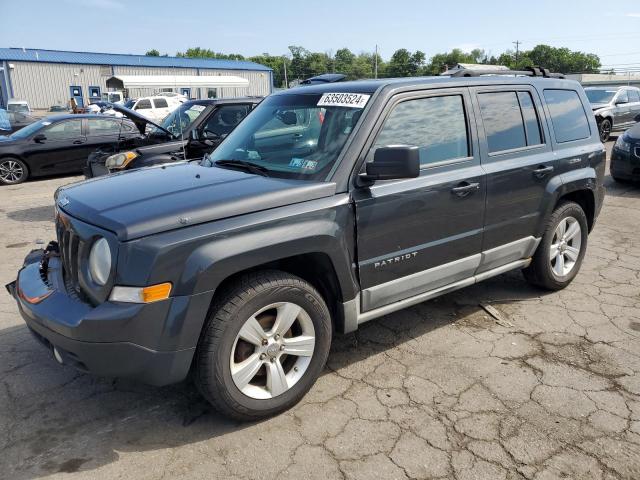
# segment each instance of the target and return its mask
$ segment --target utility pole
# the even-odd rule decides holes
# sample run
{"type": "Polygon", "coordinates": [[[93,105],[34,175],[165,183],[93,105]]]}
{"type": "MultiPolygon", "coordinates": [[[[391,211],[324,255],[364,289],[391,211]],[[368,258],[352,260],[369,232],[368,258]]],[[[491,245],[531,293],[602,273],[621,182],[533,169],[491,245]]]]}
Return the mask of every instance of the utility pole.
{"type": "Polygon", "coordinates": [[[378,47],[376,43],[375,50],[375,63],[374,78],[378,79],[378,47]]]}
{"type": "Polygon", "coordinates": [[[514,41],[516,42],[512,42],[516,47],[515,63],[515,67],[516,69],[518,68],[519,54],[519,47],[522,42],[518,40],[514,41]]]}
{"type": "Polygon", "coordinates": [[[286,66],[287,57],[283,56],[284,74],[285,88],[288,88],[287,67],[286,66]]]}

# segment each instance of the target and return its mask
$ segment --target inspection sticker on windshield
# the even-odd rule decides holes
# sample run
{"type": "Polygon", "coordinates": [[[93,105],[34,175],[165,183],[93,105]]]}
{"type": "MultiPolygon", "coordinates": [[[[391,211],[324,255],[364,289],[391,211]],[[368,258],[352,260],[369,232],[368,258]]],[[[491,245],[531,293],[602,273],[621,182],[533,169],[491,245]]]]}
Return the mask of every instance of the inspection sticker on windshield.
{"type": "Polygon", "coordinates": [[[316,106],[329,107],[339,107],[364,108],[371,95],[351,93],[324,93],[316,106]]]}
{"type": "Polygon", "coordinates": [[[196,105],[198,104],[190,106],[190,109],[195,111],[202,112],[206,107],[207,106],[201,105],[196,105]]]}

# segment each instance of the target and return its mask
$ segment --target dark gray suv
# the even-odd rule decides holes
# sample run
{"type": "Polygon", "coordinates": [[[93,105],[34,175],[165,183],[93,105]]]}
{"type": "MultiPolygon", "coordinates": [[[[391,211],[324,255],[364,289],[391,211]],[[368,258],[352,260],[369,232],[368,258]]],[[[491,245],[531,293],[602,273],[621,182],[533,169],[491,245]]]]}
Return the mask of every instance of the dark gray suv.
{"type": "Polygon", "coordinates": [[[280,412],[300,401],[322,372],[334,332],[352,332],[365,322],[517,268],[533,285],[552,290],[564,289],[578,273],[602,202],[605,153],[587,97],[579,83],[535,74],[531,77],[427,78],[390,79],[317,85],[280,92],[265,99],[202,163],[162,165],[62,187],[55,196],[57,241],[28,255],[16,281],[8,285],[29,328],[59,361],[99,375],[136,378],[159,386],[181,381],[190,373],[202,394],[220,411],[239,420],[255,419],[280,412]]]}
{"type": "Polygon", "coordinates": [[[635,124],[637,115],[640,115],[640,88],[628,86],[621,87],[586,87],[585,91],[597,120],[601,141],[606,142],[609,138],[611,133],[623,131],[635,124]]]}

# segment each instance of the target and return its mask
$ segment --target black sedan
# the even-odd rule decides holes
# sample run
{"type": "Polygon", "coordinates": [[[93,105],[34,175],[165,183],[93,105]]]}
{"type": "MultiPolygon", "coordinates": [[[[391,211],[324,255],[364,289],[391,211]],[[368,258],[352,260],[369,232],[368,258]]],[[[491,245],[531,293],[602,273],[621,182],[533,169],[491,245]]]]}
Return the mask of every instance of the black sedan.
{"type": "MultiPolygon", "coordinates": [[[[613,148],[611,159],[610,168],[611,175],[613,179],[620,182],[625,181],[631,181],[640,182],[640,123],[619,136],[613,148]]],[[[635,118],[636,122],[640,122],[640,115],[635,118]]]]}
{"type": "Polygon", "coordinates": [[[68,114],[48,117],[31,124],[7,136],[0,136],[0,184],[15,184],[20,183],[31,177],[57,174],[82,172],[89,154],[98,148],[140,137],[144,134],[131,121],[99,115],[74,115],[68,114]]]}
{"type": "Polygon", "coordinates": [[[0,135],[8,135],[28,125],[37,121],[38,119],[26,113],[20,112],[10,112],[0,108],[0,135]]]}

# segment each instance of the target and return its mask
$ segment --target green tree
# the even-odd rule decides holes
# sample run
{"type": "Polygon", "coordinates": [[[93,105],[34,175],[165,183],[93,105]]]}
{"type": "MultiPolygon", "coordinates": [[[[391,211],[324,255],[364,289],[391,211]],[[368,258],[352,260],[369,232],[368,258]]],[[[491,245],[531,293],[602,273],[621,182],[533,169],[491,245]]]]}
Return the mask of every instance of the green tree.
{"type": "Polygon", "coordinates": [[[573,51],[567,48],[557,48],[546,45],[537,45],[531,50],[523,53],[523,58],[527,59],[534,65],[550,69],[552,71],[564,73],[595,73],[599,72],[601,65],[600,59],[597,55],[578,51],[573,51]]]}
{"type": "Polygon", "coordinates": [[[197,47],[192,48],[188,48],[185,52],[177,52],[176,57],[199,58],[227,59],[231,60],[243,60],[246,58],[240,54],[227,54],[211,51],[213,50],[197,47]]]}
{"type": "Polygon", "coordinates": [[[348,48],[342,48],[337,51],[333,58],[333,63],[334,71],[338,73],[342,73],[346,75],[350,78],[354,78],[353,77],[354,64],[356,60],[356,55],[351,52],[348,48]]]}
{"type": "Polygon", "coordinates": [[[417,52],[412,53],[406,49],[398,49],[392,56],[386,68],[385,76],[390,77],[404,77],[420,75],[422,72],[426,57],[425,53],[418,50],[417,52]]]}
{"type": "Polygon", "coordinates": [[[151,56],[158,57],[160,56],[160,52],[156,49],[150,49],[152,50],[148,50],[145,54],[147,56],[151,56]]]}

